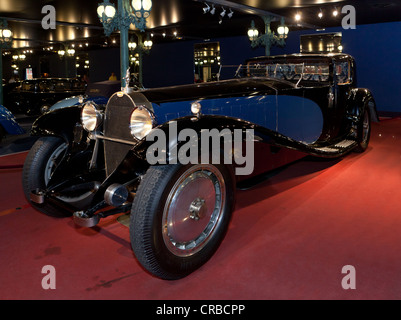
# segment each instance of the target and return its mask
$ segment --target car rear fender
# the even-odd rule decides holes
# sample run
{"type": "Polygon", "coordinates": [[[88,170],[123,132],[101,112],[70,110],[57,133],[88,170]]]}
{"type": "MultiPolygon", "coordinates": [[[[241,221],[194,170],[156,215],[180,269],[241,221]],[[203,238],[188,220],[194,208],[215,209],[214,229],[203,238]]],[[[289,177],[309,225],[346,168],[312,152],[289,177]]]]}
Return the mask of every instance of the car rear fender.
{"type": "Polygon", "coordinates": [[[350,97],[349,105],[352,109],[356,107],[358,112],[354,112],[357,110],[350,110],[353,114],[358,116],[358,120],[363,115],[366,108],[368,108],[370,112],[371,120],[375,122],[379,122],[379,118],[377,112],[375,100],[370,90],[362,88],[353,89],[350,97]]]}

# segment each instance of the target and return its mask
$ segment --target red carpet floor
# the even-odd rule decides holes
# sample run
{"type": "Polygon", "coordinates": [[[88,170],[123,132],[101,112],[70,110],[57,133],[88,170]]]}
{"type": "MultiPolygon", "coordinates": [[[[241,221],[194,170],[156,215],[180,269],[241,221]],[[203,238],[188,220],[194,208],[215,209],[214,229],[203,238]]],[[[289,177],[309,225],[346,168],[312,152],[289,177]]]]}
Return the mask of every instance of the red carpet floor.
{"type": "Polygon", "coordinates": [[[250,190],[238,192],[237,205],[228,234],[218,251],[208,263],[187,278],[172,282],[157,279],[145,272],[136,261],[130,247],[128,228],[117,222],[117,216],[109,217],[96,227],[88,229],[75,226],[71,218],[56,219],[45,216],[31,208],[24,198],[21,185],[21,169],[17,165],[23,163],[25,153],[0,158],[0,299],[245,299],[259,300],[272,299],[401,299],[401,119],[392,119],[374,125],[370,147],[365,154],[352,154],[340,160],[326,161],[303,160],[294,164],[269,180],[250,190]],[[353,265],[356,271],[356,290],[344,290],[340,282],[346,275],[341,273],[344,265],[353,265]],[[44,275],[41,271],[46,264],[56,268],[56,289],[44,290],[40,284],[44,275]]]}

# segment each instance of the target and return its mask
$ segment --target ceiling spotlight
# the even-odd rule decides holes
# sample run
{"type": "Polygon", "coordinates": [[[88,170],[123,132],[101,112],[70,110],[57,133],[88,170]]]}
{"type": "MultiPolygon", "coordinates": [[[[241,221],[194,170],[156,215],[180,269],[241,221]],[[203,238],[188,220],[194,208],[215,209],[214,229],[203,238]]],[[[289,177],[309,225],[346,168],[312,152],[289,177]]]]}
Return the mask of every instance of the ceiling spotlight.
{"type": "Polygon", "coordinates": [[[219,24],[222,24],[223,20],[223,18],[221,16],[219,19],[219,24]]]}
{"type": "Polygon", "coordinates": [[[214,15],[216,10],[216,9],[212,3],[212,8],[210,12],[213,16],[214,15]]]}
{"type": "Polygon", "coordinates": [[[230,7],[230,12],[227,14],[228,18],[232,18],[232,17],[234,13],[230,7]]]}
{"type": "Polygon", "coordinates": [[[323,13],[321,9],[320,10],[319,14],[318,12],[318,16],[321,20],[323,17],[323,13]]]}
{"type": "Polygon", "coordinates": [[[336,7],[333,12],[333,16],[336,17],[337,17],[339,13],[336,7]]]}
{"type": "Polygon", "coordinates": [[[205,2],[206,7],[204,8],[203,9],[204,14],[208,13],[210,10],[210,6],[206,3],[205,2]]]}
{"type": "Polygon", "coordinates": [[[220,14],[220,15],[222,18],[226,15],[226,11],[224,7],[222,7],[223,10],[220,14]]]}
{"type": "Polygon", "coordinates": [[[295,16],[295,20],[298,21],[302,20],[301,19],[301,14],[299,13],[298,12],[295,16]]]}

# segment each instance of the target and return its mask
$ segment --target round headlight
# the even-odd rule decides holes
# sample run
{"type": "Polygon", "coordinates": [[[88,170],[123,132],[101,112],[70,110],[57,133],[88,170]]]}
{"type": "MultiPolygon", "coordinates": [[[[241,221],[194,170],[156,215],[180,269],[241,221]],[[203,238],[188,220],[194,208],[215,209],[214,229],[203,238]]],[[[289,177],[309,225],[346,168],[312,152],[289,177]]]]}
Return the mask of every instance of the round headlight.
{"type": "Polygon", "coordinates": [[[82,110],[81,115],[81,121],[84,128],[86,130],[90,132],[96,130],[99,126],[102,120],[102,116],[100,112],[96,109],[95,105],[89,102],[87,103],[86,103],[82,110]]]}
{"type": "Polygon", "coordinates": [[[139,107],[134,110],[131,115],[130,122],[130,127],[131,133],[135,138],[139,139],[139,140],[143,138],[152,130],[153,126],[153,121],[151,113],[147,109],[143,107],[139,107]]]}

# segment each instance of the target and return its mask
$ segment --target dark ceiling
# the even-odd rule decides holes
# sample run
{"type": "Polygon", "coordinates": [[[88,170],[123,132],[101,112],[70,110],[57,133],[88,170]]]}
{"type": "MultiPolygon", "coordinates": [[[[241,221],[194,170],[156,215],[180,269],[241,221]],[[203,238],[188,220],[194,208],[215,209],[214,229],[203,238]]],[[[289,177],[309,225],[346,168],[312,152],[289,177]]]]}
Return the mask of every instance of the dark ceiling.
{"type": "MultiPolygon", "coordinates": [[[[401,0],[351,0],[347,1],[333,0],[214,0],[207,1],[196,0],[153,0],[153,7],[148,23],[148,28],[155,34],[154,41],[170,41],[178,39],[172,35],[175,30],[179,39],[202,39],[241,35],[245,35],[253,19],[261,32],[263,21],[258,17],[269,13],[285,17],[286,24],[290,26],[290,30],[301,29],[315,29],[341,26],[341,21],[344,16],[341,12],[341,8],[346,5],[353,5],[356,10],[357,25],[366,24],[401,21],[401,0]],[[220,14],[224,7],[229,13],[230,7],[234,13],[232,18],[224,17],[220,24],[220,14]],[[215,15],[208,13],[204,14],[205,3],[216,8],[215,15]],[[298,23],[293,19],[297,12],[301,12],[302,20],[298,23]],[[333,17],[332,12],[335,7],[340,11],[339,17],[333,17]],[[321,20],[317,15],[320,10],[324,11],[324,16],[321,20]],[[166,33],[166,38],[162,37],[162,33],[166,33]]],[[[112,40],[116,39],[118,45],[118,34],[112,35],[111,39],[106,38],[96,13],[97,4],[103,0],[0,0],[0,17],[6,18],[16,40],[13,44],[13,48],[57,46],[62,43],[93,46],[112,45],[112,40]],[[56,8],[57,30],[44,30],[41,25],[41,20],[45,15],[40,12],[44,5],[51,5],[56,8]]],[[[110,0],[116,4],[117,0],[110,0]]]]}

